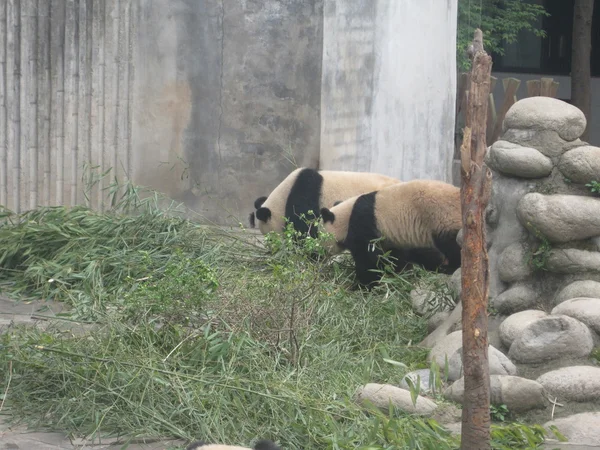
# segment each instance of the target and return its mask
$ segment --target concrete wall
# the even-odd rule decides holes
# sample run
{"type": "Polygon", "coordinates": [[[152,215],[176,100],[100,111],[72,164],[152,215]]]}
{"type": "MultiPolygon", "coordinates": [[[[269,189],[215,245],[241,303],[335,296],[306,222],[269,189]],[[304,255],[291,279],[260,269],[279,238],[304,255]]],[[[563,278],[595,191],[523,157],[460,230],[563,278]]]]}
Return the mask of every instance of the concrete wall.
{"type": "Polygon", "coordinates": [[[242,2],[235,0],[172,0],[168,2],[139,1],[143,9],[138,19],[139,39],[135,59],[136,73],[133,132],[134,150],[133,178],[137,182],[161,190],[212,220],[225,221],[245,220],[256,197],[269,193],[294,167],[286,158],[287,153],[300,165],[316,166],[319,152],[321,51],[322,47],[322,0],[249,0],[242,2]]]}
{"type": "Polygon", "coordinates": [[[84,195],[92,166],[97,174],[110,169],[111,175],[159,190],[213,220],[222,223],[244,222],[256,196],[266,195],[296,166],[378,171],[407,179],[421,176],[446,179],[451,154],[455,76],[454,59],[456,0],[424,0],[417,2],[352,0],[5,0],[0,1],[0,204],[17,211],[44,205],[84,203],[101,210],[106,204],[109,178],[96,182],[84,195]]]}
{"type": "Polygon", "coordinates": [[[456,16],[457,0],[431,0],[409,1],[385,0],[361,0],[347,1],[325,0],[324,17],[323,81],[321,107],[322,116],[320,166],[324,169],[375,171],[409,180],[421,177],[450,181],[453,149],[456,72],[455,59],[456,16]]]}
{"type": "MultiPolygon", "coordinates": [[[[504,92],[501,81],[502,79],[512,77],[522,81],[517,92],[517,98],[520,99],[527,97],[527,87],[526,82],[530,80],[539,80],[542,75],[519,73],[497,72],[493,71],[492,75],[498,78],[494,92],[496,104],[500,105],[504,97],[504,92]]],[[[594,77],[591,81],[591,92],[592,96],[591,109],[591,116],[593,123],[600,119],[600,78],[594,77]]],[[[567,76],[559,76],[543,75],[546,77],[550,77],[559,83],[559,87],[557,95],[557,99],[567,100],[571,100],[571,79],[567,76]]],[[[600,146],[600,127],[591,127],[590,132],[590,145],[600,146]]]]}

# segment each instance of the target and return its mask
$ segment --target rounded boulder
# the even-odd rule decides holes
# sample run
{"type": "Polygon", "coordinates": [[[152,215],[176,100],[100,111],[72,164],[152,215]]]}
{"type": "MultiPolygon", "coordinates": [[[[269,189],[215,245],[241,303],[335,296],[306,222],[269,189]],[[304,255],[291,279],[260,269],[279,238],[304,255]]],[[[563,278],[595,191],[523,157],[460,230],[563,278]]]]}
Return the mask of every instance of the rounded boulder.
{"type": "Polygon", "coordinates": [[[506,141],[499,140],[492,145],[486,159],[488,164],[494,169],[504,174],[524,178],[539,178],[548,176],[552,172],[553,166],[552,160],[534,148],[526,147],[506,141]]]}
{"type": "Polygon", "coordinates": [[[423,415],[431,415],[438,406],[432,401],[419,395],[416,399],[416,403],[413,404],[410,391],[395,386],[384,384],[368,383],[360,388],[356,394],[356,401],[360,404],[364,405],[370,403],[385,412],[388,411],[390,402],[395,407],[408,413],[423,415]]]}
{"type": "Polygon", "coordinates": [[[499,331],[501,342],[507,348],[509,348],[515,339],[532,323],[539,319],[547,316],[546,312],[539,310],[526,310],[511,315],[504,320],[500,326],[499,331]]]}
{"type": "Polygon", "coordinates": [[[557,305],[567,300],[581,297],[596,298],[600,298],[600,282],[591,280],[578,280],[569,284],[560,291],[556,296],[554,300],[554,304],[557,305]]]}
{"type": "Polygon", "coordinates": [[[536,96],[522,99],[518,101],[510,108],[505,117],[503,124],[503,130],[514,128],[519,129],[537,130],[541,131],[546,130],[551,130],[557,132],[560,137],[567,141],[572,141],[580,137],[583,133],[586,127],[586,118],[582,111],[576,107],[565,102],[551,97],[536,96]]]}
{"type": "Polygon", "coordinates": [[[588,326],[592,330],[600,335],[600,298],[588,298],[582,297],[567,300],[559,304],[552,310],[551,314],[556,315],[565,315],[576,319],[588,326]]]}
{"type": "Polygon", "coordinates": [[[512,343],[508,355],[511,360],[525,364],[536,364],[566,357],[587,357],[593,349],[593,340],[592,333],[586,325],[574,318],[562,315],[555,315],[541,318],[529,324],[512,343]]]}
{"type": "Polygon", "coordinates": [[[537,382],[541,384],[547,392],[561,400],[583,402],[600,400],[600,368],[589,366],[570,366],[548,372],[538,377],[537,382]]]}
{"type": "Polygon", "coordinates": [[[570,150],[563,154],[559,162],[558,167],[562,174],[573,182],[585,184],[592,180],[598,180],[600,177],[600,148],[593,146],[582,146],[574,149],[570,150]]]}
{"type": "Polygon", "coordinates": [[[581,240],[600,235],[600,200],[595,198],[572,195],[545,195],[538,193],[529,193],[520,200],[517,207],[517,214],[520,221],[527,229],[539,231],[552,242],[559,243],[581,240]]]}

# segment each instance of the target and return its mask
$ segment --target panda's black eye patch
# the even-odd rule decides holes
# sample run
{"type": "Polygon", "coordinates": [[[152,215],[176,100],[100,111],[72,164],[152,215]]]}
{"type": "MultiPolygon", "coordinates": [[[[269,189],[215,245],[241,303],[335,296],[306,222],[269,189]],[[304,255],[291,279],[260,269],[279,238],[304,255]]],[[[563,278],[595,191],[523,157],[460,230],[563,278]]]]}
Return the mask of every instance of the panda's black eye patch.
{"type": "Polygon", "coordinates": [[[257,209],[256,214],[255,214],[257,219],[266,222],[271,218],[271,212],[269,208],[261,207],[257,209]]]}
{"type": "Polygon", "coordinates": [[[342,203],[342,202],[343,201],[339,200],[335,202],[334,202],[333,206],[336,206],[342,203]]]}

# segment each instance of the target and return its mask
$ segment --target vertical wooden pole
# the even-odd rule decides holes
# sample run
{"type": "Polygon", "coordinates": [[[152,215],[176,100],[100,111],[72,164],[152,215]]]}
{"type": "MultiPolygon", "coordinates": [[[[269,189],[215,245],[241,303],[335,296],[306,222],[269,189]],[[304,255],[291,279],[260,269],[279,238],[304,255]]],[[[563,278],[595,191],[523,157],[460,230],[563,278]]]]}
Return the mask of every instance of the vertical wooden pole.
{"type": "Polygon", "coordinates": [[[472,59],[471,83],[466,114],[466,123],[461,151],[461,202],[463,223],[462,270],[462,322],[464,387],[465,389],[462,414],[462,431],[461,448],[465,450],[490,449],[490,389],[488,357],[488,332],[487,305],[489,285],[489,267],[486,243],[485,222],[485,211],[491,192],[491,173],[484,163],[486,148],[486,125],[490,87],[491,57],[484,51],[481,30],[476,29],[470,51],[472,59]]]}

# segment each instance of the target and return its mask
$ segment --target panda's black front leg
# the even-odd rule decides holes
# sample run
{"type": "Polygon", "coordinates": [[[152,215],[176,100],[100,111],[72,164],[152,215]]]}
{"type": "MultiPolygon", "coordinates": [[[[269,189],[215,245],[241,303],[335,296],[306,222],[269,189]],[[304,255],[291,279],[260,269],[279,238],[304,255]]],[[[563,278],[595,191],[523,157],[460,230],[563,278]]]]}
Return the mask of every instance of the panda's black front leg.
{"type": "Polygon", "coordinates": [[[374,270],[378,269],[378,262],[383,253],[377,246],[366,241],[357,243],[351,251],[355,264],[355,269],[356,277],[359,283],[371,289],[373,286],[381,277],[380,273],[374,272],[374,270]]]}

